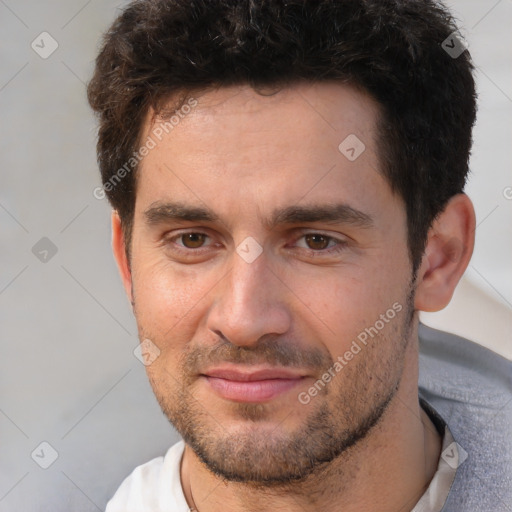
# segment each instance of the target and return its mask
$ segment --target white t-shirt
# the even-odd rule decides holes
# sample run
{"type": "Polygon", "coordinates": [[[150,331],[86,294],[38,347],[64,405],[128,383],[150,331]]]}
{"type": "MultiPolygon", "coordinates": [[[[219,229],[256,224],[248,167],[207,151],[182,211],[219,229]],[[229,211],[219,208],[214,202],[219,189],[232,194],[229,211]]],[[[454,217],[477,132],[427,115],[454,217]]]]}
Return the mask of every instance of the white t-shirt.
{"type": "MultiPolygon", "coordinates": [[[[165,456],[158,457],[136,468],[123,482],[113,497],[107,505],[106,512],[189,512],[189,508],[185,499],[180,478],[180,467],[185,445],[183,441],[179,441],[168,450],[165,456]]],[[[440,512],[443,506],[455,476],[459,452],[458,448],[447,425],[446,424],[443,440],[441,453],[446,455],[440,457],[437,470],[427,490],[411,512],[440,512]]]]}

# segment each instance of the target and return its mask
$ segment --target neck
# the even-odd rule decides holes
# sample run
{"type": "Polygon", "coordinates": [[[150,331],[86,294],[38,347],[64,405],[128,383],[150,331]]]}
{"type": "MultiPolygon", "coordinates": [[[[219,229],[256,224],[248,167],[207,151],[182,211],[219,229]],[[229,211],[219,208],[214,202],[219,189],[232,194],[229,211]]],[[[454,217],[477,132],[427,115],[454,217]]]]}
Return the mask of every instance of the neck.
{"type": "Polygon", "coordinates": [[[377,510],[381,512],[391,512],[411,510],[426,490],[437,468],[441,447],[441,438],[430,418],[419,406],[418,395],[418,346],[417,339],[409,344],[403,376],[396,394],[378,424],[361,440],[336,459],[320,468],[303,481],[270,487],[240,483],[226,482],[215,475],[200,461],[190,448],[186,445],[181,466],[181,480],[188,505],[200,512],[277,511],[281,510],[303,512],[322,510],[326,512],[338,511],[342,502],[344,512],[367,510],[377,510]]]}

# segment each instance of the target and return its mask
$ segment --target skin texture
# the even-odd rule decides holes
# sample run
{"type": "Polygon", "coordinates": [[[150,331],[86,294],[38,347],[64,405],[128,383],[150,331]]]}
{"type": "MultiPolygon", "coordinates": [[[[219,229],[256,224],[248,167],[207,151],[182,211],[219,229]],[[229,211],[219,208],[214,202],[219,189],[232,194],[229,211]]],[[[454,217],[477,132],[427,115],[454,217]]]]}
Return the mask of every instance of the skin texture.
{"type": "MultiPolygon", "coordinates": [[[[197,97],[198,105],[146,155],[139,171],[130,264],[126,258],[119,216],[113,211],[113,248],[126,291],[133,305],[141,340],[149,339],[161,352],[146,371],[161,408],[187,442],[180,473],[187,501],[200,511],[295,510],[351,510],[409,511],[424,492],[436,470],[442,440],[418,402],[418,365],[417,310],[434,311],[445,307],[472,254],[475,219],[471,203],[465,194],[456,195],[433,225],[415,283],[407,248],[406,214],[402,199],[393,194],[379,170],[375,128],[380,108],[369,96],[345,84],[299,84],[269,96],[260,96],[246,85],[207,91],[197,97]],[[248,372],[264,368],[285,368],[303,377],[293,388],[261,403],[241,402],[220,396],[203,375],[220,364],[248,372]],[[341,203],[366,215],[365,220],[298,222],[267,225],[275,209],[293,206],[332,205],[341,203]],[[297,398],[308,391],[367,328],[378,325],[377,331],[306,405],[297,398]],[[218,220],[177,221],[160,214],[148,218],[147,211],[170,202],[211,209],[218,220]],[[366,145],[361,155],[352,162],[339,150],[338,145],[352,133],[366,145]],[[249,236],[260,245],[262,253],[250,264],[236,250],[245,247],[249,236]],[[396,316],[386,313],[395,306],[396,316]]],[[[148,111],[143,139],[156,127],[158,120],[148,111]]]]}

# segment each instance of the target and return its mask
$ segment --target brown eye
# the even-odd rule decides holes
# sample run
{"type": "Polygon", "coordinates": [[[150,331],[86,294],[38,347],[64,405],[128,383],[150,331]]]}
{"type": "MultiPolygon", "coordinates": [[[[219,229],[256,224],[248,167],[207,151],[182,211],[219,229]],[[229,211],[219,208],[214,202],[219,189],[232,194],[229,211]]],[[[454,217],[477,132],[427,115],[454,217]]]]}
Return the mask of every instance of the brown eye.
{"type": "Polygon", "coordinates": [[[306,242],[309,248],[316,250],[321,250],[326,249],[329,243],[330,237],[325,236],[320,234],[309,234],[304,236],[306,242]]]}
{"type": "Polygon", "coordinates": [[[187,233],[180,236],[184,247],[192,249],[199,248],[204,244],[207,235],[200,233],[187,233]]]}

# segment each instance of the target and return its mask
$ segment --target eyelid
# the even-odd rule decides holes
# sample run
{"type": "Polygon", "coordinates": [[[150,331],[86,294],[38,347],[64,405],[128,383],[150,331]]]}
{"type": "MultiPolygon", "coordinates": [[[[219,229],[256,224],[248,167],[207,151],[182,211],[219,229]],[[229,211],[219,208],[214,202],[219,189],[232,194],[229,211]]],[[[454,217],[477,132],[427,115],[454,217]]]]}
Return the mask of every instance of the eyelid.
{"type": "MultiPolygon", "coordinates": [[[[173,233],[171,237],[169,233],[162,237],[163,244],[172,243],[178,247],[178,251],[186,252],[190,254],[197,253],[197,254],[209,248],[214,245],[213,238],[205,228],[196,228],[198,229],[187,228],[173,233]],[[213,241],[208,245],[197,248],[188,248],[176,242],[176,240],[187,234],[202,234],[213,241]]],[[[319,235],[329,239],[329,242],[333,240],[337,244],[330,248],[316,250],[302,247],[298,247],[299,250],[308,252],[309,254],[325,255],[339,252],[344,249],[349,242],[345,237],[337,237],[324,232],[320,230],[315,230],[311,228],[298,229],[298,235],[293,236],[293,244],[297,243],[302,238],[308,235],[319,235]]]]}
{"type": "Polygon", "coordinates": [[[333,241],[337,244],[329,248],[317,250],[306,248],[299,247],[299,249],[315,254],[321,255],[322,254],[332,254],[338,252],[346,247],[349,242],[343,237],[338,237],[324,232],[320,230],[316,230],[309,228],[311,229],[305,229],[299,230],[299,235],[294,237],[294,244],[304,237],[308,235],[319,235],[327,238],[329,242],[333,241]]]}
{"type": "Polygon", "coordinates": [[[180,231],[177,233],[173,232],[173,234],[167,233],[162,238],[163,243],[167,243],[170,242],[175,244],[183,250],[193,252],[198,252],[212,245],[212,243],[206,246],[204,246],[194,249],[188,248],[182,245],[176,243],[177,238],[179,240],[183,236],[189,234],[197,234],[204,235],[209,239],[213,240],[209,233],[202,229],[185,229],[180,231]]]}
{"type": "Polygon", "coordinates": [[[296,239],[306,235],[319,235],[336,240],[340,241],[344,241],[347,237],[341,233],[331,234],[320,229],[308,228],[300,228],[296,230],[300,236],[296,236],[296,239]]]}

